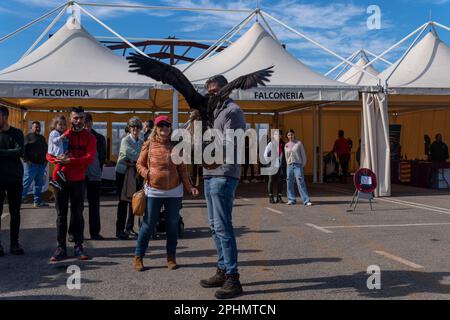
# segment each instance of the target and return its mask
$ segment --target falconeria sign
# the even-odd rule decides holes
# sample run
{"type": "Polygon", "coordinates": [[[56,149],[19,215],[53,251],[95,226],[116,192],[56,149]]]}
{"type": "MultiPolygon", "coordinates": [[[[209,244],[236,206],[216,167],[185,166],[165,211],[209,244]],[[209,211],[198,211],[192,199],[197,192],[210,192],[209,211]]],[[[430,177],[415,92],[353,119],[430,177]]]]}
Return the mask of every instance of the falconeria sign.
{"type": "Polygon", "coordinates": [[[34,87],[32,96],[34,97],[47,98],[45,97],[60,98],[81,98],[90,97],[89,92],[89,90],[83,89],[59,89],[55,88],[49,89],[41,89],[35,88],[34,87]]]}

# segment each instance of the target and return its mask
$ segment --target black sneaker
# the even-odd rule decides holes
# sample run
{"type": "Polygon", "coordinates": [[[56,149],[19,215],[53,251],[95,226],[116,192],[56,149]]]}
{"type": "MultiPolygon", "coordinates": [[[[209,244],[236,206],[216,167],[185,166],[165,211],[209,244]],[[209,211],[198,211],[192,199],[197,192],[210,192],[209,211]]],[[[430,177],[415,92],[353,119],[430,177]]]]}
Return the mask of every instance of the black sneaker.
{"type": "Polygon", "coordinates": [[[279,203],[283,203],[281,204],[285,203],[283,200],[281,195],[278,195],[277,198],[276,202],[279,203]]]}
{"type": "Polygon", "coordinates": [[[57,172],[58,177],[64,182],[67,182],[67,180],[65,175],[61,170],[57,172]]]}
{"type": "Polygon", "coordinates": [[[274,199],[273,195],[269,195],[269,202],[270,204],[274,204],[275,203],[275,199],[274,199]]]}
{"type": "Polygon", "coordinates": [[[4,250],[1,244],[0,245],[0,257],[4,256],[5,255],[4,250]]]}
{"type": "Polygon", "coordinates": [[[138,233],[136,232],[132,229],[128,230],[126,230],[126,233],[131,237],[137,238],[138,237],[138,233]]]}
{"type": "Polygon", "coordinates": [[[118,233],[117,232],[116,237],[120,240],[130,240],[130,236],[125,232],[123,231],[118,233]]]}
{"type": "Polygon", "coordinates": [[[68,242],[74,243],[75,239],[74,241],[74,236],[71,234],[69,234],[68,238],[68,242]]]}
{"type": "Polygon", "coordinates": [[[204,288],[222,287],[224,284],[226,280],[225,270],[224,270],[217,268],[215,275],[209,278],[210,279],[205,279],[200,281],[200,285],[204,288]]]}
{"type": "Polygon", "coordinates": [[[66,249],[60,248],[62,247],[57,247],[54,254],[53,255],[50,260],[53,262],[61,261],[65,259],[67,259],[67,253],[66,249]]]}
{"type": "Polygon", "coordinates": [[[58,182],[51,180],[49,183],[52,187],[58,190],[62,190],[62,188],[60,184],[58,182]]]}
{"type": "Polygon", "coordinates": [[[91,240],[101,241],[106,239],[102,236],[102,235],[98,234],[99,235],[91,236],[91,240]]]}
{"type": "Polygon", "coordinates": [[[78,258],[80,260],[89,260],[89,256],[84,252],[84,249],[82,245],[77,245],[79,246],[75,246],[74,251],[74,256],[78,258]]]}
{"type": "Polygon", "coordinates": [[[11,243],[10,248],[10,253],[16,255],[23,255],[25,253],[24,250],[21,245],[17,242],[13,243],[11,243]]]}
{"type": "Polygon", "coordinates": [[[226,275],[226,280],[224,284],[220,289],[216,291],[215,296],[218,299],[228,299],[236,297],[242,294],[243,290],[241,284],[239,280],[239,274],[234,274],[232,275],[226,275]]]}

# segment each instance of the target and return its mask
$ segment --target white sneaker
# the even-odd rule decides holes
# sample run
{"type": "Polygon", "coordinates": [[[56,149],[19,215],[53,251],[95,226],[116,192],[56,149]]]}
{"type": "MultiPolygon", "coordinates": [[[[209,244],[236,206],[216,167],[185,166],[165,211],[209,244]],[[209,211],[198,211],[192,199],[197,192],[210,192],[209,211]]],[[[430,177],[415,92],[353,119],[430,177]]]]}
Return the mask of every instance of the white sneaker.
{"type": "Polygon", "coordinates": [[[312,202],[308,201],[310,202],[305,203],[305,206],[312,206],[312,202]]]}
{"type": "Polygon", "coordinates": [[[243,181],[243,183],[248,184],[251,182],[247,179],[243,181]]]}
{"type": "Polygon", "coordinates": [[[250,181],[253,183],[258,183],[259,181],[255,178],[250,181]]]}
{"type": "Polygon", "coordinates": [[[286,204],[290,205],[294,205],[297,203],[294,201],[288,201],[288,203],[286,204]]]}

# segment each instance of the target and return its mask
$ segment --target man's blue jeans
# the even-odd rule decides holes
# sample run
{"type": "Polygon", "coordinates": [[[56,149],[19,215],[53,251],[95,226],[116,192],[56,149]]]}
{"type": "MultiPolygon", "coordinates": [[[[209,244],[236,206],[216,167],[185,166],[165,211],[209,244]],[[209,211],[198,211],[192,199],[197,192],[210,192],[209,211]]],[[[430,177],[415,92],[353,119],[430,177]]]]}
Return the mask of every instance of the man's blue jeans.
{"type": "Polygon", "coordinates": [[[24,170],[23,190],[22,195],[23,200],[27,195],[30,187],[34,180],[34,203],[39,204],[42,202],[41,197],[42,188],[44,184],[44,177],[46,166],[46,164],[36,164],[30,163],[32,164],[25,163],[24,170]]]}
{"type": "Polygon", "coordinates": [[[135,255],[141,257],[145,255],[151,237],[155,229],[156,224],[159,218],[161,209],[163,205],[166,211],[165,221],[167,241],[166,246],[167,255],[175,255],[176,251],[178,236],[178,229],[180,217],[180,210],[182,198],[165,198],[147,197],[147,206],[142,225],[139,231],[135,255]]]}
{"type": "Polygon", "coordinates": [[[204,186],[205,195],[207,202],[209,224],[215,244],[218,256],[218,268],[226,271],[228,275],[238,273],[237,260],[238,256],[236,240],[232,223],[232,212],[235,193],[239,180],[227,177],[213,177],[205,179],[204,186]]]}
{"type": "Polygon", "coordinates": [[[294,185],[295,181],[304,204],[310,201],[305,181],[304,174],[304,170],[303,165],[294,163],[287,166],[287,186],[288,200],[292,202],[296,201],[295,189],[294,185]]]}

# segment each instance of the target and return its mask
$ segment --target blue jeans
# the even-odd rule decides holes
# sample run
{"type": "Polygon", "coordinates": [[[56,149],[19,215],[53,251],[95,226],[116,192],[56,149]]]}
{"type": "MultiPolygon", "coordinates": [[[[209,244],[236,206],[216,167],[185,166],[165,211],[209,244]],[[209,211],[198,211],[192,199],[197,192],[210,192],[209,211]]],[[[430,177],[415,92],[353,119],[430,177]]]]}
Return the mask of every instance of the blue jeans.
{"type": "Polygon", "coordinates": [[[167,241],[166,246],[167,255],[175,255],[176,251],[178,236],[178,229],[180,217],[179,213],[181,205],[182,198],[163,198],[147,197],[147,206],[142,225],[139,232],[135,254],[137,256],[144,256],[148,246],[149,242],[159,218],[161,209],[163,205],[166,211],[166,215],[165,220],[167,241]]]}
{"type": "Polygon", "coordinates": [[[238,254],[236,241],[232,223],[232,217],[233,201],[239,180],[227,177],[215,177],[204,180],[204,190],[207,204],[209,224],[215,244],[218,256],[218,262],[217,267],[226,271],[226,274],[235,274],[238,272],[237,265],[237,260],[238,254]]]}
{"type": "Polygon", "coordinates": [[[32,164],[25,163],[24,170],[23,190],[22,194],[22,198],[25,198],[27,195],[30,187],[34,180],[34,203],[39,204],[42,202],[41,197],[42,188],[44,184],[44,177],[46,166],[46,164],[36,164],[30,163],[32,164]]]}
{"type": "Polygon", "coordinates": [[[302,165],[294,163],[287,166],[287,186],[288,200],[292,202],[296,202],[296,197],[294,185],[295,181],[304,204],[310,201],[305,181],[304,174],[304,169],[302,165]]]}

